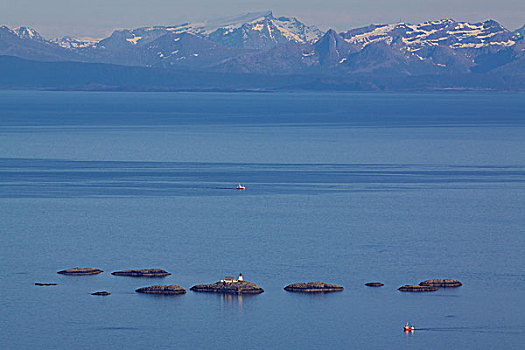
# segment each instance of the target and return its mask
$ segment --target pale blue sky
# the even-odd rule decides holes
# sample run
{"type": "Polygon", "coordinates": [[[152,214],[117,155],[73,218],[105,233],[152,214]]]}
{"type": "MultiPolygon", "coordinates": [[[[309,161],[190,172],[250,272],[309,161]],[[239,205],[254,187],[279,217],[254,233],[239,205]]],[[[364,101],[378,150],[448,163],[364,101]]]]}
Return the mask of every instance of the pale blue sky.
{"type": "Polygon", "coordinates": [[[497,20],[509,29],[515,29],[525,24],[525,0],[325,0],[193,0],[180,1],[176,0],[0,0],[0,24],[12,27],[23,25],[33,26],[44,36],[50,38],[69,34],[75,36],[102,37],[107,35],[117,28],[131,28],[148,25],[170,25],[216,17],[222,17],[256,11],[273,10],[276,16],[294,16],[308,24],[313,24],[323,29],[333,28],[339,31],[374,23],[391,23],[401,21],[414,23],[443,18],[453,18],[457,20],[478,21],[489,19],[497,20]]]}

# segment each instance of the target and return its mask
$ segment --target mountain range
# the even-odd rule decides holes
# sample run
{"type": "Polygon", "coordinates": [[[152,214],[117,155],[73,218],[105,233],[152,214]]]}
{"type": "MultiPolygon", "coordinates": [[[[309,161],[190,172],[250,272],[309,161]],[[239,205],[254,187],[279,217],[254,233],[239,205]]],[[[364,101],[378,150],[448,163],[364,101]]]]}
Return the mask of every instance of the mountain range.
{"type": "MultiPolygon", "coordinates": [[[[525,90],[525,38],[525,26],[512,32],[493,20],[476,23],[460,22],[450,19],[446,19],[416,24],[401,23],[372,25],[340,32],[329,30],[325,32],[314,26],[305,24],[293,17],[276,17],[269,11],[199,23],[187,23],[171,26],[156,26],[114,31],[109,37],[98,40],[86,40],[67,37],[51,40],[43,38],[35,29],[24,26],[12,29],[5,26],[0,27],[0,56],[15,56],[20,60],[4,58],[0,69],[10,76],[9,82],[0,80],[0,88],[32,86],[30,81],[17,85],[13,70],[6,66],[7,62],[17,62],[17,68],[24,62],[34,68],[38,62],[43,67],[50,67],[44,62],[54,62],[53,67],[60,70],[60,63],[75,63],[78,70],[87,69],[85,64],[95,64],[107,71],[119,66],[118,71],[125,74],[127,68],[141,68],[174,76],[182,76],[218,77],[216,89],[221,89],[223,78],[228,77],[261,83],[253,85],[238,84],[244,88],[265,89],[277,88],[277,81],[291,75],[308,86],[294,88],[314,89],[318,86],[337,89],[392,90],[403,89],[460,89],[525,90]],[[274,84],[266,85],[271,80],[274,84]]],[[[158,84],[159,89],[184,89],[184,85],[158,84]]],[[[96,69],[92,81],[86,81],[85,86],[107,85],[96,80],[96,69]]],[[[111,88],[127,88],[115,81],[111,88]]],[[[35,86],[46,87],[45,81],[39,81],[35,86]]],[[[228,88],[236,88],[233,80],[228,88]]],[[[140,89],[140,80],[133,85],[140,89]]],[[[191,88],[199,88],[196,81],[191,88]]],[[[149,87],[155,89],[155,83],[149,87]]]]}

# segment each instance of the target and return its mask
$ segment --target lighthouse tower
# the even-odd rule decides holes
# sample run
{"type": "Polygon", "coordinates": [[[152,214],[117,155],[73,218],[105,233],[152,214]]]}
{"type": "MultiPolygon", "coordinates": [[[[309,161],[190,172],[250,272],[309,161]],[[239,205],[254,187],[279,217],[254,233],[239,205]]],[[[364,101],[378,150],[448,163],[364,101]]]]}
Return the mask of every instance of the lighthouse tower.
{"type": "Polygon", "coordinates": [[[238,279],[238,281],[243,281],[243,277],[242,273],[240,273],[238,279]]]}

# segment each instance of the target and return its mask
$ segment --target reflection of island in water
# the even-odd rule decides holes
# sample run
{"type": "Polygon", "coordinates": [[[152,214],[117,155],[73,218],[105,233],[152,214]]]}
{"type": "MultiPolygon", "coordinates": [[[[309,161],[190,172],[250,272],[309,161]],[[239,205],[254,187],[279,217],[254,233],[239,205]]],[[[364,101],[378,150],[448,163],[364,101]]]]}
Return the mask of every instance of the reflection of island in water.
{"type": "Polygon", "coordinates": [[[252,298],[256,297],[256,295],[250,294],[246,295],[240,294],[218,294],[219,299],[220,297],[221,304],[222,306],[230,308],[231,307],[237,305],[240,311],[242,311],[243,303],[252,298]]]}

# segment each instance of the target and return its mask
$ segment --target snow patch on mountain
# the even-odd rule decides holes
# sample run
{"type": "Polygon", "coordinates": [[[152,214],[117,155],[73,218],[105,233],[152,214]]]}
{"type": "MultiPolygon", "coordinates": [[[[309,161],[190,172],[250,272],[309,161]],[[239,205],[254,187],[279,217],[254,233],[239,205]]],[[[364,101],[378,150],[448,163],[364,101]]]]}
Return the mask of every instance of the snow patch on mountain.
{"type": "Polygon", "coordinates": [[[206,28],[206,24],[204,23],[184,23],[184,24],[166,27],[157,27],[155,28],[162,29],[175,34],[188,33],[200,36],[205,32],[206,28]]]}
{"type": "Polygon", "coordinates": [[[494,46],[508,47],[515,44],[515,34],[507,30],[496,22],[491,20],[479,23],[457,22],[451,19],[442,19],[444,20],[427,22],[420,24],[411,24],[401,23],[386,25],[374,25],[367,27],[356,29],[341,33],[341,36],[349,43],[357,45],[362,49],[372,43],[382,41],[389,45],[395,44],[401,41],[406,47],[406,51],[415,52],[427,47],[445,45],[453,49],[468,48],[480,48],[494,46]]]}
{"type": "Polygon", "coordinates": [[[142,39],[142,36],[136,36],[134,33],[132,38],[128,38],[125,40],[135,45],[137,45],[138,41],[142,39]]]}
{"type": "Polygon", "coordinates": [[[525,25],[519,28],[515,31],[514,30],[515,35],[519,38],[525,38],[525,25]]]}
{"type": "Polygon", "coordinates": [[[70,37],[65,37],[61,38],[58,38],[51,41],[64,48],[71,49],[79,49],[91,47],[99,41],[98,39],[80,39],[82,38],[77,39],[70,37]]]}
{"type": "Polygon", "coordinates": [[[349,43],[358,45],[362,48],[366,47],[368,44],[379,41],[387,41],[391,42],[392,38],[389,34],[392,30],[396,28],[396,25],[374,25],[370,26],[370,30],[363,33],[353,35],[349,34],[345,36],[346,33],[342,33],[343,38],[349,43]]]}

